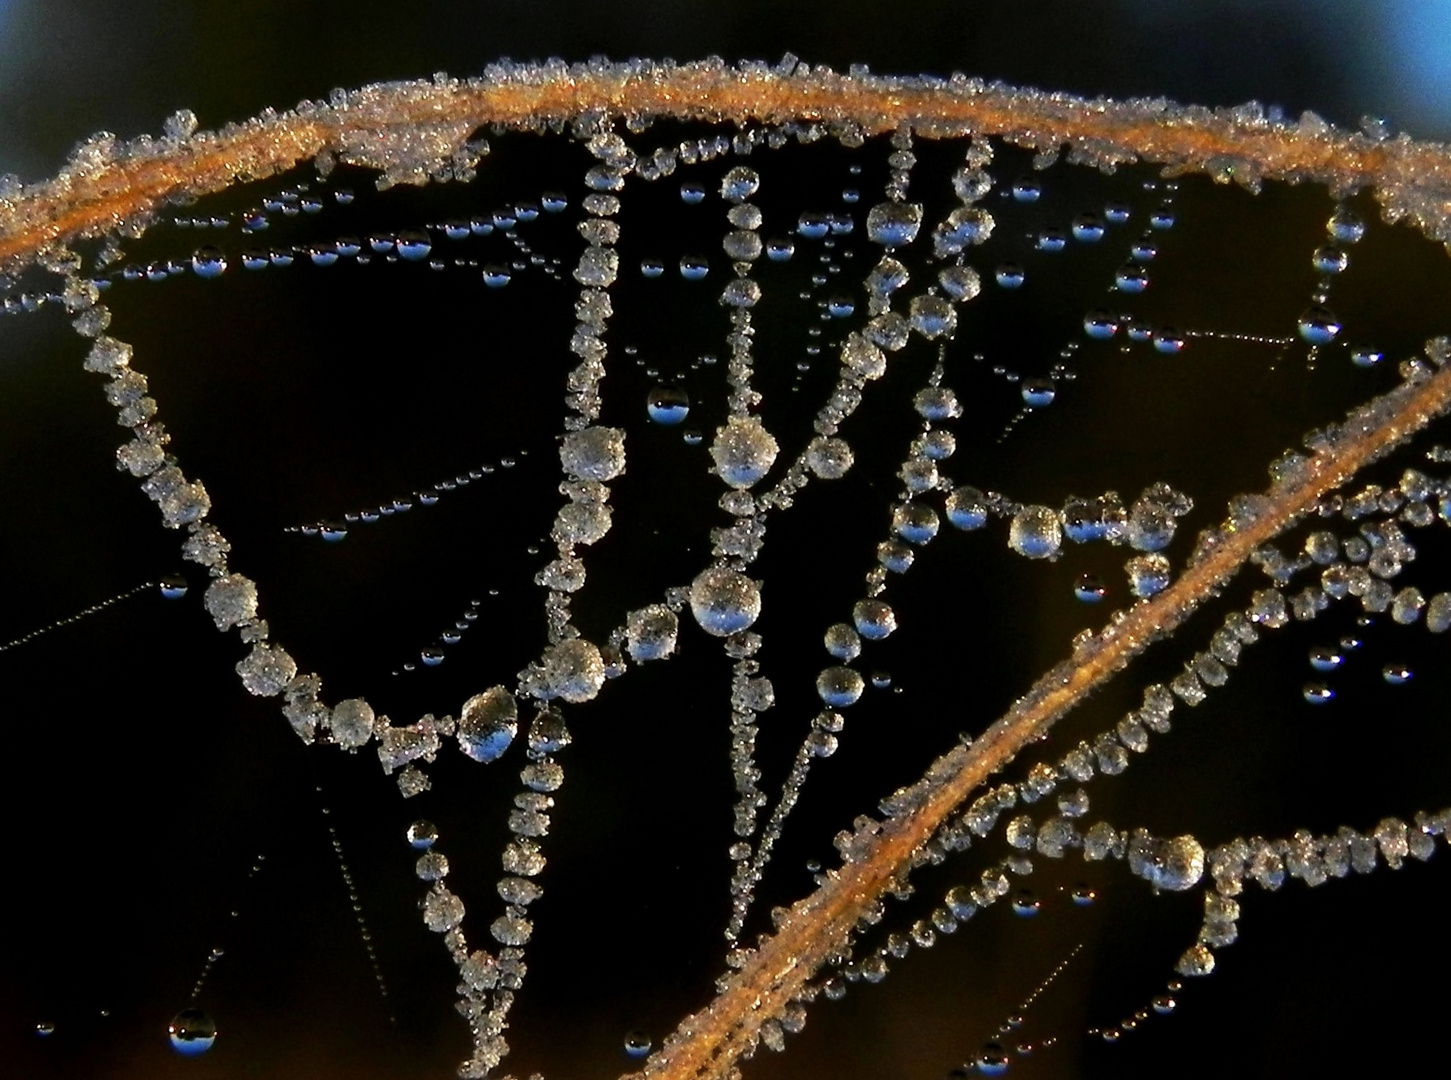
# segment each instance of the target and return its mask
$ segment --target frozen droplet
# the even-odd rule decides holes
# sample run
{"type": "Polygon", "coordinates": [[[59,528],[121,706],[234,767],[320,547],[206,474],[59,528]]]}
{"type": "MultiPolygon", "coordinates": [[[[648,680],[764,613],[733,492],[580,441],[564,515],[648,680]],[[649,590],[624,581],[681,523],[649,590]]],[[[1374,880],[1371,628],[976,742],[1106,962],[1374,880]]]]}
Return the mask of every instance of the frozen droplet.
{"type": "Polygon", "coordinates": [[[563,439],[559,453],[562,467],[569,474],[583,480],[602,482],[612,480],[625,471],[626,458],[625,445],[625,432],[617,427],[591,426],[567,434],[563,439]]]}
{"type": "Polygon", "coordinates": [[[1337,274],[1345,270],[1348,265],[1348,255],[1344,250],[1333,245],[1324,245],[1314,251],[1312,255],[1312,265],[1317,271],[1327,274],[1337,274]]]}
{"type": "Polygon", "coordinates": [[[892,526],[895,533],[904,540],[910,543],[919,545],[928,543],[937,534],[939,523],[936,513],[923,503],[914,501],[895,506],[892,513],[892,526]]]}
{"type": "Polygon", "coordinates": [[[852,615],[854,625],[860,636],[869,640],[881,640],[891,635],[897,628],[896,616],[892,608],[884,602],[876,599],[862,599],[854,605],[852,615]]]}
{"type": "Polygon", "coordinates": [[[1026,557],[1036,559],[1049,558],[1057,555],[1062,541],[1061,521],[1057,512],[1046,506],[1031,505],[1022,508],[1013,518],[1009,534],[1009,545],[1016,552],[1026,557]]]}
{"type": "Polygon", "coordinates": [[[922,220],[922,204],[886,201],[873,206],[867,215],[866,228],[869,239],[889,249],[894,249],[909,244],[916,238],[922,220]]]}
{"type": "Polygon", "coordinates": [[[761,612],[761,595],[758,583],[737,572],[724,567],[712,567],[699,574],[692,583],[689,598],[692,613],[701,628],[714,636],[727,637],[746,629],[756,621],[761,612]]]}
{"type": "Polygon", "coordinates": [[[837,623],[828,628],[824,636],[824,642],[827,652],[834,657],[846,661],[854,660],[861,651],[860,637],[853,627],[845,623],[837,623]]]}
{"type": "Polygon", "coordinates": [[[742,489],[752,486],[768,472],[779,451],[778,443],[757,418],[732,416],[725,426],[718,428],[710,450],[717,474],[732,488],[742,489]]]}
{"type": "Polygon", "coordinates": [[[1308,682],[1303,686],[1302,695],[1307,703],[1318,705],[1325,704],[1333,700],[1335,695],[1333,689],[1323,682],[1308,682]]]}
{"type": "Polygon", "coordinates": [[[853,464],[854,456],[849,445],[842,439],[817,436],[808,445],[805,452],[806,466],[820,479],[838,479],[846,474],[853,464]]]}
{"type": "Polygon", "coordinates": [[[624,1035],[623,1047],[626,1054],[633,1058],[640,1058],[648,1055],[652,1046],[652,1041],[649,1035],[643,1031],[633,1030],[624,1035]]]}
{"type": "Polygon", "coordinates": [[[461,900],[440,883],[436,883],[422,901],[423,920],[428,929],[437,933],[446,933],[458,927],[462,922],[465,912],[464,906],[461,900]]]}
{"type": "Polygon", "coordinates": [[[863,678],[855,669],[845,666],[833,666],[822,670],[816,679],[816,689],[823,703],[830,708],[843,708],[854,704],[861,696],[865,687],[863,678]]]}
{"type": "Polygon", "coordinates": [[[200,1009],[191,1007],[182,1010],[173,1018],[168,1026],[168,1033],[171,1044],[177,1052],[189,1056],[201,1054],[211,1049],[215,1042],[217,1031],[215,1023],[209,1015],[200,1009]]]}
{"type": "Polygon", "coordinates": [[[432,822],[421,819],[409,825],[406,831],[406,837],[409,844],[415,849],[424,850],[431,848],[438,838],[438,831],[432,822]]]}
{"type": "Polygon", "coordinates": [[[1096,575],[1085,573],[1078,578],[1074,587],[1074,593],[1077,599],[1086,603],[1095,603],[1103,599],[1106,594],[1106,588],[1096,575]]]}
{"type": "Polygon", "coordinates": [[[158,584],[161,595],[167,599],[178,599],[184,597],[188,591],[188,584],[184,576],[178,573],[165,575],[158,584]]]}
{"type": "Polygon", "coordinates": [[[1365,224],[1356,213],[1345,207],[1338,206],[1327,221],[1327,233],[1334,240],[1340,243],[1356,243],[1364,236],[1365,224]]]}
{"type": "Polygon", "coordinates": [[[626,622],[626,648],[632,658],[640,662],[661,659],[671,654],[675,649],[678,632],[678,616],[666,606],[657,604],[630,613],[626,622]]]}
{"type": "Polygon", "coordinates": [[[496,761],[519,733],[519,720],[518,705],[509,691],[502,687],[491,687],[464,702],[459,718],[459,748],[476,761],[485,762],[496,761]]]}
{"type": "Polygon", "coordinates": [[[192,270],[199,277],[211,279],[218,277],[226,270],[228,264],[221,251],[215,247],[207,246],[198,249],[194,254],[192,260],[192,270]]]}
{"type": "Polygon", "coordinates": [[[418,859],[415,865],[415,874],[419,879],[429,882],[435,882],[443,879],[449,872],[449,865],[445,856],[438,852],[428,851],[418,859]]]}
{"type": "Polygon", "coordinates": [[[1129,559],[1125,567],[1129,577],[1131,591],[1136,597],[1147,598],[1160,592],[1170,583],[1171,569],[1168,559],[1158,554],[1146,554],[1129,559]]]}
{"type": "Polygon", "coordinates": [[[1015,263],[1002,263],[995,269],[995,281],[1001,288],[1016,289],[1024,283],[1025,273],[1022,267],[1015,263]]]}
{"type": "Polygon", "coordinates": [[[985,495],[978,489],[967,485],[956,489],[947,497],[945,509],[949,520],[955,527],[964,530],[974,530],[982,527],[987,522],[988,510],[985,495]]]}
{"type": "Polygon", "coordinates": [[[1326,307],[1316,305],[1306,310],[1299,318],[1297,326],[1300,337],[1310,344],[1316,346],[1330,344],[1341,331],[1341,323],[1326,307]]]}

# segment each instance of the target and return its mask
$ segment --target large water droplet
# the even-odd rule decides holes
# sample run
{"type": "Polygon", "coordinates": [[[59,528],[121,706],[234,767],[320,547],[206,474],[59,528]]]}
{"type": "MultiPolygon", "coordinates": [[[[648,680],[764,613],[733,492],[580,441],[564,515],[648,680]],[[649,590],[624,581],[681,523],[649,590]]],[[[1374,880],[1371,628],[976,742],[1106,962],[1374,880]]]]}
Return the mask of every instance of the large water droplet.
{"type": "Polygon", "coordinates": [[[1297,324],[1299,335],[1308,343],[1316,346],[1330,344],[1342,329],[1339,320],[1326,308],[1317,305],[1306,310],[1300,317],[1297,324]]]}
{"type": "Polygon", "coordinates": [[[640,1058],[648,1055],[652,1046],[652,1039],[646,1032],[638,1030],[632,1030],[624,1035],[623,1047],[626,1054],[633,1058],[640,1058]]]}
{"type": "Polygon", "coordinates": [[[168,1034],[172,1045],[179,1053],[190,1056],[204,1053],[212,1047],[216,1039],[217,1031],[215,1023],[208,1014],[197,1008],[190,1007],[180,1011],[172,1020],[168,1027],[168,1034]]]}
{"type": "Polygon", "coordinates": [[[1012,549],[1025,557],[1039,559],[1052,557],[1058,553],[1062,541],[1061,523],[1057,512],[1045,506],[1030,505],[1023,508],[1015,515],[1010,526],[1009,543],[1012,549]]]}
{"type": "Polygon", "coordinates": [[[661,385],[652,389],[647,396],[646,404],[649,418],[660,425],[673,426],[683,422],[690,410],[690,401],[688,393],[681,387],[670,385],[661,385]]]}

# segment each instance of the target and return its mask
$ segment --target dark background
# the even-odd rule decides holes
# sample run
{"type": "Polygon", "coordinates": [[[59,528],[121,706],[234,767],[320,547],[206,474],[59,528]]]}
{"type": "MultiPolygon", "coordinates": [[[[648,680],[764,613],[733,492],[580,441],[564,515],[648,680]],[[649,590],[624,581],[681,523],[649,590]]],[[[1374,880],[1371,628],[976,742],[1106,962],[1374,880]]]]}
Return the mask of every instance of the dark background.
{"type": "MultiPolygon", "coordinates": [[[[421,925],[404,827],[420,814],[438,822],[473,944],[484,946],[519,749],[487,769],[449,751],[431,771],[436,790],[405,805],[371,760],[298,745],[274,705],[248,698],[231,670],[242,648],[210,627],[195,566],[189,596],[167,603],[150,591],[7,654],[7,916],[0,937],[0,1077],[418,1077],[447,1075],[468,1048],[443,948],[421,925]],[[222,1030],[211,1054],[184,1061],[167,1047],[164,1028],[216,946],[226,949],[199,998],[222,1030]],[[325,823],[336,828],[390,994],[381,1002],[325,823]]],[[[470,274],[418,266],[241,271],[236,226],[206,237],[234,258],[224,280],[117,284],[112,332],[135,345],[184,470],[206,483],[238,570],[257,579],[274,634],[336,699],[361,693],[399,722],[456,710],[465,696],[515,674],[543,643],[536,547],[558,503],[554,449],[572,292],[528,273],[495,294],[470,274]],[[510,454],[519,464],[332,546],[282,529],[366,506],[510,454]],[[485,615],[439,668],[392,675],[477,597],[485,615]]],[[[494,4],[70,3],[0,3],[0,170],[42,179],[90,132],[154,133],[175,108],[193,107],[205,128],[378,79],[473,73],[500,56],[800,58],[885,72],[965,73],[1082,94],[1159,95],[1216,106],[1253,98],[1353,126],[1368,112],[1422,137],[1445,137],[1451,116],[1435,85],[1449,34],[1434,4],[494,4]]],[[[1145,1007],[1198,927],[1198,894],[1155,898],[1120,866],[1046,865],[1027,881],[1044,906],[1031,921],[999,907],[840,1003],[817,1005],[786,1055],[748,1063],[748,1074],[937,1077],[972,1056],[1056,964],[1085,945],[1012,1041],[1060,1040],[1012,1067],[1021,1076],[1278,1074],[1320,1068],[1405,1070],[1440,1009],[1446,869],[1441,857],[1399,873],[1245,898],[1241,938],[1177,1011],[1108,1047],[1083,1034],[1145,1007]],[[1083,880],[1101,899],[1080,911],[1065,892],[1083,880]]],[[[948,379],[967,406],[950,475],[1030,502],[1169,481],[1197,500],[1170,553],[1179,561],[1235,493],[1263,488],[1266,462],[1395,377],[1353,369],[1338,346],[1308,371],[1303,351],[1197,341],[1176,360],[1085,343],[1057,403],[999,443],[1016,395],[989,367],[1043,375],[1159,199],[1134,169],[1111,180],[1058,165],[1031,211],[991,196],[1000,231],[977,265],[1012,257],[1029,265],[1029,286],[1013,296],[988,287],[949,352],[948,379]],[[1110,199],[1130,202],[1134,224],[1056,264],[1027,250],[1024,233],[1110,199]]],[[[725,665],[715,645],[687,626],[680,660],[636,671],[572,717],[573,734],[506,1071],[605,1078],[632,1068],[619,1047],[627,1029],[660,1038],[707,999],[723,953],[730,813],[725,665]]],[[[1090,818],[1204,839],[1356,826],[1445,804],[1444,641],[1338,609],[1254,648],[1243,671],[1121,778],[1096,781],[1090,818]],[[1322,711],[1301,702],[1306,649],[1354,632],[1366,638],[1322,711]],[[1407,687],[1382,686],[1380,665],[1400,660],[1418,673],[1407,687]]],[[[865,658],[895,681],[850,711],[840,753],[818,767],[769,877],[759,912],[806,892],[808,859],[831,863],[830,837],[967,732],[979,731],[1124,596],[1121,549],[1081,548],[1048,566],[1009,555],[1001,526],[976,535],[944,534],[891,589],[904,629],[865,658]],[[1085,570],[1104,576],[1111,602],[1085,609],[1070,588],[1085,570]]],[[[593,635],[699,569],[720,516],[704,452],[645,419],[646,368],[681,377],[707,434],[724,416],[719,369],[691,367],[701,353],[723,354],[719,198],[687,211],[672,194],[691,175],[712,187],[728,160],[628,193],[605,419],[629,429],[630,473],[616,485],[616,530],[594,552],[579,624],[593,635]],[[639,282],[640,256],[714,255],[706,283],[639,282]]],[[[55,311],[0,321],[0,555],[6,564],[0,639],[19,636],[179,567],[176,537],[110,460],[121,435],[74,338],[55,311]]],[[[772,792],[809,717],[822,628],[847,614],[884,523],[913,419],[907,405],[934,358],[920,343],[904,352],[849,431],[860,465],[774,523],[764,559],[766,663],[780,702],[763,720],[762,760],[772,792]]],[[[1286,335],[1314,283],[1308,260],[1332,204],[1323,192],[1271,188],[1258,198],[1185,180],[1152,287],[1133,307],[1149,319],[1200,329],[1286,335]]],[[[359,202],[274,226],[268,244],[461,218],[560,187],[573,207],[519,235],[570,266],[584,157],[566,144],[503,137],[471,186],[371,195],[366,175],[337,175],[359,202]]],[[[1359,244],[1332,301],[1351,334],[1399,359],[1446,326],[1444,252],[1384,225],[1359,244]]],[[[784,269],[765,268],[758,366],[768,422],[794,454],[832,367],[830,347],[792,393],[816,311],[802,302],[813,244],[784,269]]],[[[768,232],[860,185],[857,225],[881,188],[886,150],[876,141],[855,156],[825,144],[760,157],[768,232]]],[[[1226,598],[1069,719],[1044,750],[1049,759],[1115,721],[1151,680],[1166,679],[1258,582],[1246,574],[1226,598]]],[[[1001,853],[1001,840],[919,878],[919,900],[891,908],[883,930],[900,930],[1001,853]]],[[[926,148],[914,189],[941,212],[960,147],[926,148]]],[[[164,225],[128,249],[128,260],[188,258],[198,235],[164,225]]],[[[181,211],[231,214],[313,174],[306,170],[181,211]]],[[[1406,576],[1429,594],[1448,586],[1437,532],[1406,576]]],[[[874,255],[860,234],[842,287],[856,286],[874,255]]],[[[1005,149],[994,174],[1007,183],[1029,166],[1005,149]]],[[[466,252],[485,261],[512,257],[493,237],[466,252]]],[[[661,125],[636,142],[651,147],[688,133],[661,125]]],[[[1418,459],[1413,449],[1376,470],[1382,482],[1418,459]]]]}

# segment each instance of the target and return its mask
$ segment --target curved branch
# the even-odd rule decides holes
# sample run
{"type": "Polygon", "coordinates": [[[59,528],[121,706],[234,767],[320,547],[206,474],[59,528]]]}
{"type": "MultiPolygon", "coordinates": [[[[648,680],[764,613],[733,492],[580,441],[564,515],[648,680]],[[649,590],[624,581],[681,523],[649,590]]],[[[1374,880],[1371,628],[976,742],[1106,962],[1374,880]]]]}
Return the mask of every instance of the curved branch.
{"type": "MultiPolygon", "coordinates": [[[[912,857],[975,789],[1153,642],[1173,632],[1203,602],[1216,594],[1258,548],[1311,511],[1319,500],[1451,406],[1451,367],[1443,366],[1434,375],[1405,383],[1352,413],[1292,481],[1270,489],[1259,515],[1249,522],[1224,527],[1198,549],[1198,557],[1171,586],[1153,598],[1139,603],[1044,676],[974,743],[956,748],[935,761],[911,793],[911,805],[885,822],[824,885],[792,907],[775,934],[764,941],[708,1007],[686,1019],[638,1074],[657,1080],[725,1080],[740,1055],[755,1046],[761,1025],[802,994],[808,982],[833,954],[845,953],[851,932],[861,918],[910,867],[912,857]]],[[[1436,341],[1431,354],[1444,366],[1448,350],[1436,341]]]]}
{"type": "Polygon", "coordinates": [[[1078,158],[1105,168],[1136,160],[1165,165],[1177,172],[1201,171],[1256,187],[1265,179],[1323,182],[1339,193],[1373,185],[1389,219],[1409,218],[1432,238],[1451,242],[1451,149],[1441,144],[1371,138],[1334,129],[1309,115],[1297,125],[1271,124],[1255,105],[1229,111],[1179,106],[1164,100],[1088,100],[972,80],[845,75],[796,65],[646,62],[568,66],[558,60],[544,65],[493,65],[482,78],[379,84],[279,113],[189,137],[119,143],[101,136],[80,147],[60,176],[0,198],[0,265],[14,270],[53,245],[146,219],[173,197],[202,195],[283,171],[326,152],[413,183],[448,175],[475,130],[487,126],[538,131],[589,114],[646,119],[660,117],[721,123],[824,121],[871,135],[910,125],[920,137],[996,135],[1026,146],[1055,151],[1067,144],[1078,158]]]}

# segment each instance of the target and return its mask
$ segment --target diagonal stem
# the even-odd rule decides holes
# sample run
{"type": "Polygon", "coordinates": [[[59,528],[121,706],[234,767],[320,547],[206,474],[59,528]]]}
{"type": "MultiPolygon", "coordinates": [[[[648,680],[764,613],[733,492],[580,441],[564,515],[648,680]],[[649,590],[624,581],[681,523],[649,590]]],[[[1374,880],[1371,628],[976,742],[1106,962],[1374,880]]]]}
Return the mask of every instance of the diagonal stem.
{"type": "MultiPolygon", "coordinates": [[[[1443,366],[1432,375],[1408,382],[1357,409],[1293,481],[1271,488],[1260,513],[1251,522],[1221,528],[1214,543],[1201,546],[1198,559],[1164,592],[1138,604],[1038,680],[1024,697],[972,744],[958,746],[935,761],[914,790],[915,802],[863,843],[857,854],[812,894],[797,903],[705,1009],[687,1018],[645,1066],[643,1074],[656,1080],[726,1079],[742,1055],[755,1046],[761,1025],[798,997],[829,957],[845,952],[857,921],[909,870],[913,856],[973,791],[1154,641],[1171,634],[1201,603],[1215,595],[1259,547],[1309,513],[1322,497],[1451,407],[1451,367],[1443,366]]],[[[1440,362],[1446,359],[1443,341],[1431,346],[1440,362]]]]}

